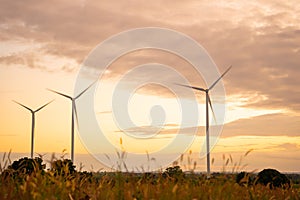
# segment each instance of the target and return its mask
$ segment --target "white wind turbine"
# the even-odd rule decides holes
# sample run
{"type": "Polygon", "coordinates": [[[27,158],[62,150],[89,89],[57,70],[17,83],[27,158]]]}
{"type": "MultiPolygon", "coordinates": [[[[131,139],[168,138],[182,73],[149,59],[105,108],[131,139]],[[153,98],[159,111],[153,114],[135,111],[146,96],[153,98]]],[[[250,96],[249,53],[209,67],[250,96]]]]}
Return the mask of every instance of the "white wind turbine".
{"type": "Polygon", "coordinates": [[[206,142],[207,160],[207,173],[208,179],[210,176],[210,159],[209,142],[209,106],[211,107],[212,113],[215,120],[216,120],[212,105],[211,100],[209,95],[209,91],[213,89],[215,85],[219,82],[232,67],[233,66],[230,66],[209,88],[206,89],[198,87],[191,86],[180,84],[176,84],[185,87],[186,87],[201,91],[206,93],[206,142]]]}
{"type": "Polygon", "coordinates": [[[53,100],[47,103],[35,110],[33,110],[30,108],[14,100],[12,101],[18,104],[31,112],[32,116],[32,120],[31,133],[31,158],[33,158],[34,146],[34,138],[35,122],[35,113],[39,111],[45,107],[49,104],[55,100],[53,100]]]}
{"type": "Polygon", "coordinates": [[[78,127],[78,117],[77,112],[76,105],[75,101],[89,89],[95,82],[94,82],[90,85],[80,93],[77,96],[73,97],[70,96],[62,93],[51,89],[47,89],[50,91],[60,95],[69,99],[72,101],[72,111],[71,128],[71,160],[73,163],[74,159],[74,126],[75,122],[74,121],[76,117],[76,122],[78,127]]]}

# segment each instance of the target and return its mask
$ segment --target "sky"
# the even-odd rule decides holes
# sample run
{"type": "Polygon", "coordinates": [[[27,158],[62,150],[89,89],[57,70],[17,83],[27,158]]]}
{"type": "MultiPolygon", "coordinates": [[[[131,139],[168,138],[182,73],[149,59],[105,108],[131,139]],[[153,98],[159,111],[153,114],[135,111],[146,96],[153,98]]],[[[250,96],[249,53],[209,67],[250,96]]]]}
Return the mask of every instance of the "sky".
{"type": "MultiPolygon", "coordinates": [[[[249,170],[260,170],[264,168],[275,168],[281,171],[290,172],[300,172],[300,80],[300,6],[298,1],[196,1],[191,0],[185,1],[100,1],[92,0],[16,1],[0,0],[0,145],[0,152],[7,152],[11,149],[16,155],[30,155],[30,112],[11,101],[15,100],[35,109],[54,99],[56,100],[36,114],[35,153],[46,153],[49,157],[53,151],[59,155],[65,148],[68,156],[70,152],[71,101],[46,90],[48,88],[72,95],[82,64],[92,50],[99,44],[115,34],[135,28],[156,27],[171,29],[183,33],[202,45],[216,65],[220,75],[232,64],[233,67],[219,84],[223,84],[226,92],[226,116],[221,134],[211,152],[211,157],[215,160],[211,168],[215,171],[222,170],[224,156],[232,155],[237,162],[248,150],[253,150],[243,159],[249,170]]],[[[150,49],[145,49],[123,55],[112,63],[96,91],[94,105],[96,118],[109,142],[119,150],[142,153],[156,151],[176,137],[180,124],[181,109],[178,105],[178,97],[168,88],[155,84],[142,85],[132,94],[128,107],[131,119],[135,122],[136,127],[128,127],[127,133],[150,135],[154,132],[158,138],[142,140],[132,138],[117,126],[112,109],[112,96],[115,88],[122,76],[135,67],[149,63],[162,63],[175,69],[193,85],[200,87],[208,87],[202,76],[197,75],[188,62],[171,53],[150,49]],[[165,114],[165,122],[159,131],[152,123],[165,114]]],[[[202,93],[195,92],[199,111],[198,130],[194,141],[184,152],[178,147],[172,153],[192,156],[197,162],[197,170],[205,172],[205,158],[199,158],[199,152],[204,140],[205,132],[205,99],[202,93]]],[[[91,154],[88,146],[81,140],[76,128],[75,150],[77,157],[76,163],[83,162],[87,165],[101,166],[91,154]]],[[[172,83],[179,81],[174,75],[151,70],[138,72],[130,81],[145,80],[150,83],[153,77],[172,83]]],[[[191,100],[186,88],[178,88],[181,99],[187,102],[191,100]]],[[[191,127],[187,127],[182,133],[188,135],[191,127]]],[[[95,69],[90,68],[89,74],[93,74],[95,69]]],[[[213,102],[214,106],[218,107],[217,102],[213,102]]]]}

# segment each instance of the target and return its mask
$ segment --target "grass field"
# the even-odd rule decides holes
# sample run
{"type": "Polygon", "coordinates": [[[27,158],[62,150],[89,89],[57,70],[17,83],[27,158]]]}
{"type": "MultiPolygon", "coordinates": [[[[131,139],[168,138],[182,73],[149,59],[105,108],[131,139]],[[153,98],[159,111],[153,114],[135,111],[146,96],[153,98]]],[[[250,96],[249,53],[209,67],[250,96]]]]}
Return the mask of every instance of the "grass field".
{"type": "Polygon", "coordinates": [[[24,168],[16,171],[6,166],[1,166],[0,195],[0,199],[85,199],[214,199],[291,199],[300,199],[300,191],[299,182],[295,184],[293,182],[289,188],[282,187],[270,189],[269,185],[266,186],[258,184],[240,184],[236,183],[236,173],[221,173],[213,174],[209,180],[205,174],[187,173],[183,173],[180,168],[175,166],[161,172],[146,173],[102,172],[83,172],[75,171],[74,165],[64,164],[56,159],[56,163],[60,163],[59,167],[48,169],[44,169],[36,163],[28,172],[24,168]]]}

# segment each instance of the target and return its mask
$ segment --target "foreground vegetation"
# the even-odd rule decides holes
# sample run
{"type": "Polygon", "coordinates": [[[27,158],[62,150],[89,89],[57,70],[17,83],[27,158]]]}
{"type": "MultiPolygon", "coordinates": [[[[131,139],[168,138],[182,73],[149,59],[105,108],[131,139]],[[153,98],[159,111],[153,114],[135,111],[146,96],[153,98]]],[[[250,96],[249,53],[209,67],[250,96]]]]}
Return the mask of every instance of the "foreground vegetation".
{"type": "Polygon", "coordinates": [[[1,167],[0,186],[0,199],[83,199],[183,199],[300,199],[300,192],[299,183],[288,182],[288,184],[273,185],[272,180],[281,181],[281,176],[270,179],[269,183],[265,184],[252,174],[245,173],[235,174],[215,174],[209,179],[203,174],[185,173],[177,166],[167,168],[164,172],[150,173],[96,172],[78,172],[70,160],[65,159],[55,160],[51,161],[51,168],[46,170],[41,158],[30,159],[26,158],[22,158],[5,168],[1,167]]]}

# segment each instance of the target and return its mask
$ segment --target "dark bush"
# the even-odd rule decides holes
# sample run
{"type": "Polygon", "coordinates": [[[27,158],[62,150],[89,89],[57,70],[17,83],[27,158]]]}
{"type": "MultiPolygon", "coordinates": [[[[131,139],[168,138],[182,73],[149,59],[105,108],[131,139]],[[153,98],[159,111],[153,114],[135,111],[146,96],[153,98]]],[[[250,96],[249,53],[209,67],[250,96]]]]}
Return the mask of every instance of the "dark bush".
{"type": "Polygon", "coordinates": [[[236,176],[236,183],[240,184],[238,185],[248,186],[253,184],[255,177],[255,175],[254,174],[243,171],[243,172],[238,173],[236,176]]]}
{"type": "Polygon", "coordinates": [[[236,175],[236,183],[237,183],[241,185],[248,184],[249,182],[249,175],[248,173],[243,171],[236,175]]]}
{"type": "Polygon", "coordinates": [[[88,181],[89,183],[93,183],[91,182],[94,181],[96,182],[97,180],[94,176],[93,178],[93,174],[92,172],[82,171],[84,172],[80,172],[76,173],[78,174],[80,180],[83,181],[81,180],[88,181]]]}
{"type": "Polygon", "coordinates": [[[64,159],[62,160],[56,160],[51,163],[51,171],[54,171],[55,173],[55,175],[61,175],[63,176],[72,174],[76,172],[75,168],[76,168],[72,161],[69,159],[64,159]]]}
{"type": "Polygon", "coordinates": [[[1,174],[1,178],[6,179],[11,178],[15,180],[16,181],[24,181],[25,176],[30,175],[36,173],[44,174],[45,173],[44,168],[45,170],[45,165],[42,164],[42,159],[37,157],[33,159],[25,157],[15,161],[4,170],[1,174]]]}
{"type": "Polygon", "coordinates": [[[25,157],[18,160],[19,161],[14,161],[9,167],[8,165],[8,170],[12,170],[14,172],[26,174],[32,174],[30,173],[41,171],[45,169],[45,165],[42,164],[43,160],[41,158],[37,157],[33,159],[25,157]]]}
{"type": "Polygon", "coordinates": [[[257,183],[262,184],[267,186],[267,184],[270,188],[279,187],[290,187],[290,180],[283,174],[274,169],[265,169],[258,173],[257,180],[256,184],[257,183]]]}
{"type": "Polygon", "coordinates": [[[175,166],[173,167],[169,167],[164,171],[162,175],[163,175],[164,178],[171,177],[176,179],[177,181],[179,177],[180,178],[184,177],[184,174],[182,170],[179,166],[175,166]]]}

